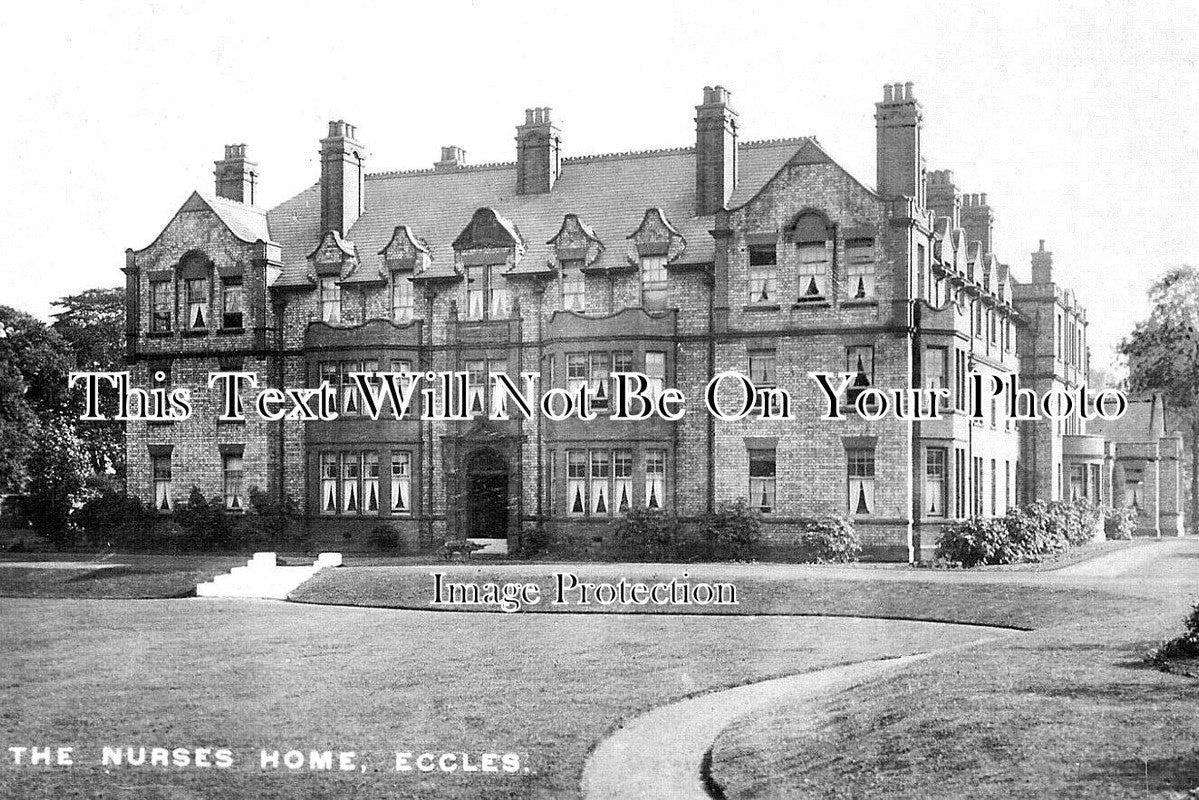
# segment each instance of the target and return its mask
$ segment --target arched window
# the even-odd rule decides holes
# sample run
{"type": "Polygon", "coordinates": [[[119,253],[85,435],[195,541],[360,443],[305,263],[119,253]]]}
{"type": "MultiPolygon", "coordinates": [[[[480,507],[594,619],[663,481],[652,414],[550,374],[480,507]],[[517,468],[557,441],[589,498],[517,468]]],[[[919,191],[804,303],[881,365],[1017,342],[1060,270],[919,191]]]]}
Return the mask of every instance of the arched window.
{"type": "Polygon", "coordinates": [[[799,214],[786,232],[797,249],[798,261],[797,272],[798,302],[824,301],[831,295],[832,258],[834,245],[831,226],[824,215],[813,210],[799,214]]]}
{"type": "Polygon", "coordinates": [[[178,275],[184,294],[184,304],[183,329],[196,331],[209,329],[211,310],[213,263],[205,254],[199,251],[193,251],[186,254],[180,261],[178,275]]]}

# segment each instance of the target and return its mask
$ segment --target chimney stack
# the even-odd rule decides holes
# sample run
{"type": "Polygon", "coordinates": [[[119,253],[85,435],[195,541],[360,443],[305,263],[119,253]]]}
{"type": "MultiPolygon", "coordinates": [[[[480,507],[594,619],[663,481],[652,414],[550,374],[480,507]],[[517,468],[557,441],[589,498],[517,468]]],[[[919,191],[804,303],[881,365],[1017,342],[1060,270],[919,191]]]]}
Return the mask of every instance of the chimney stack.
{"type": "Polygon", "coordinates": [[[984,256],[992,253],[994,214],[987,202],[987,196],[985,192],[980,194],[968,194],[963,197],[964,202],[961,211],[961,226],[966,232],[968,241],[981,241],[984,256]]]}
{"type": "Polygon", "coordinates": [[[434,164],[435,171],[452,171],[458,168],[466,165],[466,152],[463,148],[451,145],[446,147],[441,147],[441,159],[434,164]]]}
{"type": "Polygon", "coordinates": [[[912,83],[897,83],[884,86],[883,102],[876,103],[877,151],[877,190],[884,199],[892,199],[901,195],[915,198],[921,206],[925,206],[924,163],[921,153],[921,132],[922,110],[915,98],[912,83]]]}
{"type": "Polygon", "coordinates": [[[1032,282],[1036,284],[1047,284],[1053,282],[1052,267],[1052,251],[1045,251],[1045,240],[1039,240],[1039,250],[1031,254],[1031,260],[1032,282]]]}
{"type": "Polygon", "coordinates": [[[321,220],[322,232],[335,230],[344,237],[365,209],[364,164],[368,152],[357,140],[355,126],[340,120],[329,122],[328,136],[320,141],[321,171],[320,187],[321,191],[321,220]]]}
{"type": "Polygon", "coordinates": [[[517,195],[549,193],[560,174],[561,164],[561,141],[560,130],[551,122],[551,109],[547,107],[527,109],[525,123],[517,127],[517,195]]]}
{"type": "Polygon", "coordinates": [[[947,218],[951,220],[950,230],[961,227],[961,216],[962,198],[954,183],[953,170],[929,170],[926,175],[926,203],[928,208],[934,212],[936,218],[947,218]]]}
{"type": "Polygon", "coordinates": [[[258,177],[258,164],[246,159],[246,144],[225,145],[225,159],[215,161],[215,192],[217,196],[251,205],[255,204],[255,190],[258,177]]]}
{"type": "Polygon", "coordinates": [[[703,87],[703,104],[696,106],[696,215],[701,216],[711,215],[726,207],[736,185],[738,169],[737,138],[737,113],[729,106],[730,92],[721,86],[703,87]]]}

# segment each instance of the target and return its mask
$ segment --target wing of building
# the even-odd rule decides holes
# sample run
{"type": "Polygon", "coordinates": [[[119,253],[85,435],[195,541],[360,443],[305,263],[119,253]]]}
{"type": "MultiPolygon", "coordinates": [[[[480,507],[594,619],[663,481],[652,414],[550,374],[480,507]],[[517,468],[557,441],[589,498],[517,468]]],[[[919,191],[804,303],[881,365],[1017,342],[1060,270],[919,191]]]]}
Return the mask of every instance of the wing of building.
{"type": "Polygon", "coordinates": [[[128,354],[135,386],[191,388],[194,410],[189,420],[128,423],[128,489],[166,512],[196,488],[236,512],[246,509],[252,487],[296,503],[313,538],[341,549],[366,548],[380,523],[397,531],[404,551],[427,550],[450,538],[490,539],[499,550],[551,546],[563,552],[596,552],[612,546],[610,520],[635,506],[657,507],[691,518],[740,497],[762,512],[769,541],[787,548],[804,516],[850,516],[872,556],[905,560],[929,554],[941,525],[960,517],[1000,515],[1017,502],[1068,495],[1107,500],[1113,452],[1075,422],[1013,423],[990,407],[979,421],[965,414],[969,372],[1011,377],[1038,391],[1081,384],[1087,372],[1086,316],[1069,291],[1054,284],[1050,253],[1033,253],[1031,284],[1019,284],[992,249],[993,212],[984,194],[960,194],[950,171],[926,171],[921,139],[922,111],[910,84],[893,84],[876,105],[878,154],[875,189],[848,174],[812,136],[745,143],[738,138],[738,116],[724,87],[707,87],[695,112],[695,146],[568,158],[550,108],[529,109],[516,129],[516,161],[470,166],[462,148],[446,147],[432,169],[369,174],[367,151],[353,125],[336,120],[322,140],[319,181],[271,210],[254,204],[259,172],[242,145],[230,145],[216,165],[215,193],[193,192],[152,244],[127,254],[128,354]],[[351,373],[376,371],[469,372],[468,421],[370,420],[351,373]],[[218,422],[220,398],[207,387],[214,370],[243,370],[272,387],[336,386],[337,419],[267,421],[248,408],[245,421],[218,422]],[[941,420],[825,420],[813,371],[854,373],[851,396],[869,387],[949,389],[951,399],[941,420]],[[485,374],[539,372],[542,384],[587,392],[600,415],[594,421],[488,418],[500,397],[486,387],[485,374]],[[709,379],[721,371],[741,371],[760,388],[787,388],[793,419],[716,420],[699,406],[709,379]],[[611,421],[612,370],[649,375],[651,392],[677,386],[691,401],[680,421],[611,421]]]}

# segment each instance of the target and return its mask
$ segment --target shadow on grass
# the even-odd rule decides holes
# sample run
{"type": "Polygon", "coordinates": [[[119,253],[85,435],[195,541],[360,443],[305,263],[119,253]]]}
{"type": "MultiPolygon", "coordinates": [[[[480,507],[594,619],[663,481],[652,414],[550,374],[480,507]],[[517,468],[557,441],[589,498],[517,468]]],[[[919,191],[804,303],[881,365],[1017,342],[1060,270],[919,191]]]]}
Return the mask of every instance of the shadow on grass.
{"type": "Polygon", "coordinates": [[[158,574],[158,571],[144,568],[126,567],[115,567],[96,570],[68,578],[64,583],[74,583],[101,580],[118,577],[138,575],[147,575],[158,574]]]}

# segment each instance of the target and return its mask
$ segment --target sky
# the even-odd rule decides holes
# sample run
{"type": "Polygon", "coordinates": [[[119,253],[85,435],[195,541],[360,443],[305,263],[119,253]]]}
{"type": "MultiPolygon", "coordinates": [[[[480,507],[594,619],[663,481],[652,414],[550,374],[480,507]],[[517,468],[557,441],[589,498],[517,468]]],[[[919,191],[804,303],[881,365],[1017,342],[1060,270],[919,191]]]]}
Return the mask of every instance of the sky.
{"type": "Polygon", "coordinates": [[[149,245],[194,188],[211,190],[213,163],[227,143],[245,142],[261,169],[259,200],[269,206],[296,194],[319,178],[318,143],[332,118],[352,122],[370,153],[368,172],[430,167],[444,144],[465,147],[470,163],[513,160],[515,127],[531,106],[551,106],[568,155],[691,145],[703,85],[729,88],[744,140],[814,134],[834,157],[867,185],[875,184],[874,106],[885,83],[912,81],[924,111],[924,153],[929,169],[953,169],[961,192],[986,192],[996,215],[995,252],[1020,280],[1029,279],[1028,254],[1045,238],[1059,282],[1074,288],[1089,314],[1094,366],[1107,367],[1116,343],[1146,312],[1145,291],[1155,276],[1175,264],[1199,265],[1199,147],[1199,4],[1192,2],[683,3],[625,2],[256,3],[211,1],[200,3],[45,2],[13,4],[0,22],[0,100],[7,112],[0,128],[0,217],[25,250],[0,264],[0,301],[46,317],[55,298],[89,288],[121,284],[125,248],[149,245]]]}

